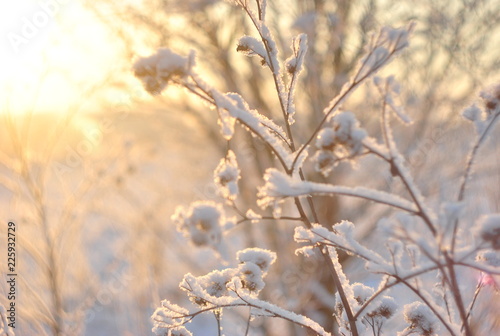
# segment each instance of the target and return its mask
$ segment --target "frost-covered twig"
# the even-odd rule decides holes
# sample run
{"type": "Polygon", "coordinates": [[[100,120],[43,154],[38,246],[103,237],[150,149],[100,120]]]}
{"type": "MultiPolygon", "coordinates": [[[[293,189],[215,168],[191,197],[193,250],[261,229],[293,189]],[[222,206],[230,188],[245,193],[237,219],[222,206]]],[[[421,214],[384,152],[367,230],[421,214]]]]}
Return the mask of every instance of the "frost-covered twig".
{"type": "MultiPolygon", "coordinates": [[[[389,94],[389,90],[391,90],[394,85],[392,77],[390,77],[382,84],[380,79],[376,77],[375,82],[383,98],[382,115],[381,121],[384,138],[390,157],[387,162],[390,164],[391,173],[400,177],[410,195],[418,209],[418,215],[420,215],[431,232],[435,236],[437,233],[435,225],[435,216],[430,208],[426,204],[422,195],[419,189],[414,182],[410,173],[404,165],[404,160],[397,148],[390,125],[390,117],[388,114],[387,105],[391,105],[392,110],[397,110],[390,101],[392,100],[389,94]]],[[[402,113],[397,113],[400,118],[402,113]]]]}
{"type": "Polygon", "coordinates": [[[7,320],[7,313],[4,306],[0,303],[0,336],[15,336],[15,335],[7,320]]]}
{"type": "Polygon", "coordinates": [[[236,289],[235,292],[240,299],[244,302],[250,307],[257,309],[253,314],[258,316],[260,311],[264,312],[263,316],[272,317],[278,317],[310,330],[318,335],[326,336],[330,336],[331,334],[325,331],[319,324],[308,318],[302,315],[297,314],[286,310],[270,303],[265,301],[260,300],[256,298],[243,294],[236,289]]]}
{"type": "Polygon", "coordinates": [[[267,65],[271,71],[272,76],[282,112],[288,136],[290,137],[291,145],[291,149],[295,150],[292,132],[290,126],[293,119],[293,115],[290,116],[288,107],[289,105],[283,80],[283,75],[278,58],[278,52],[276,43],[269,29],[264,20],[265,8],[258,0],[257,2],[259,10],[259,17],[257,18],[246,2],[238,1],[239,5],[244,9],[257,31],[261,40],[265,50],[265,56],[262,52],[263,60],[263,64],[267,65]]]}
{"type": "MultiPolygon", "coordinates": [[[[356,256],[370,262],[385,265],[386,261],[378,253],[363,246],[356,241],[353,236],[354,225],[346,220],[332,226],[333,232],[318,224],[313,224],[312,228],[306,229],[302,227],[298,227],[295,229],[294,240],[298,243],[307,243],[309,248],[316,245],[323,245],[330,246],[344,250],[348,253],[356,256]]],[[[301,248],[295,252],[307,253],[307,249],[301,248]]]]}
{"type": "MultiPolygon", "coordinates": [[[[245,99],[237,93],[223,93],[214,88],[196,72],[194,54],[184,58],[166,49],[136,64],[136,72],[150,92],[159,93],[171,82],[180,85],[216,109],[222,136],[229,143],[225,154],[214,171],[215,184],[224,204],[213,200],[192,203],[188,208],[179,207],[173,218],[182,232],[196,245],[218,248],[224,237],[237,224],[245,222],[256,223],[269,220],[285,220],[304,225],[295,229],[295,241],[307,245],[295,250],[307,256],[320,252],[322,265],[330,272],[330,280],[335,287],[335,315],[341,335],[358,336],[370,331],[375,335],[382,335],[384,323],[397,311],[397,304],[388,291],[400,284],[418,300],[405,306],[403,315],[408,325],[399,335],[419,334],[432,336],[442,323],[451,335],[459,335],[460,321],[464,326],[465,335],[472,335],[468,321],[471,310],[466,311],[462,297],[468,297],[458,283],[456,268],[464,266],[495,274],[498,270],[489,249],[497,250],[500,224],[495,214],[478,222],[480,243],[472,248],[461,247],[456,253],[442,242],[449,240],[447,229],[457,218],[462,205],[443,204],[438,217],[434,212],[434,205],[425,199],[410,170],[406,167],[391,126],[391,112],[404,123],[411,122],[392,96],[400,90],[393,77],[373,79],[382,97],[381,127],[383,143],[369,136],[351,111],[339,111],[345,102],[366,80],[374,75],[408,45],[408,37],[414,25],[399,29],[385,27],[373,36],[365,54],[350,80],[324,109],[324,116],[297,149],[291,129],[295,112],[295,92],[307,47],[307,36],[301,33],[292,41],[292,55],[282,64],[279,59],[277,45],[266,22],[266,0],[247,1],[236,0],[250,19],[259,37],[244,36],[239,39],[237,50],[259,59],[262,65],[269,68],[284,120],[284,131],[272,120],[251,109],[245,99]],[[313,200],[316,195],[342,195],[364,199],[402,211],[395,216],[397,221],[385,226],[387,255],[371,249],[354,239],[355,225],[347,221],[334,225],[330,231],[321,222],[313,200]],[[274,167],[274,160],[263,176],[264,184],[259,190],[257,203],[263,209],[274,205],[273,217],[240,208],[239,181],[244,179],[232,147],[234,128],[236,123],[261,140],[276,157],[282,167],[274,167]],[[390,173],[401,180],[408,199],[397,194],[358,186],[350,187],[310,181],[304,163],[311,160],[317,170],[326,177],[341,161],[353,161],[362,156],[372,154],[386,162],[390,173]],[[339,249],[366,261],[366,271],[384,278],[376,291],[365,284],[351,282],[336,254],[339,249]],[[441,291],[434,300],[425,288],[427,274],[437,275],[441,291]],[[286,198],[293,198],[294,206],[282,209],[282,204],[286,198]],[[315,139],[317,150],[309,160],[308,150],[315,139]],[[421,234],[422,222],[430,232],[431,239],[421,234]],[[236,214],[233,218],[227,215],[226,208],[236,214]],[[283,67],[288,73],[286,85],[283,67]],[[282,214],[282,210],[299,213],[282,214]],[[469,260],[476,255],[476,262],[469,260]]],[[[263,278],[274,259],[273,252],[251,249],[238,252],[239,265],[196,277],[188,272],[180,286],[197,308],[194,312],[180,311],[169,303],[158,309],[153,316],[159,334],[169,328],[180,328],[200,313],[213,312],[220,328],[223,309],[246,306],[251,308],[251,314],[284,319],[322,335],[328,335],[327,331],[307,317],[287,311],[257,297],[265,284],[263,278]]],[[[476,109],[466,114],[475,121],[477,129],[487,133],[491,126],[479,120],[476,109]]],[[[481,136],[478,145],[474,147],[460,192],[464,191],[474,158],[483,140],[481,136]]],[[[490,98],[488,108],[492,111],[497,108],[500,98],[495,95],[493,103],[490,98]]],[[[249,332],[250,324],[248,320],[245,335],[249,332]]],[[[456,237],[456,224],[452,240],[456,237]]]]}
{"type": "Polygon", "coordinates": [[[324,125],[356,89],[369,78],[377,73],[381,68],[387,64],[400,52],[408,45],[409,34],[413,31],[414,24],[412,23],[407,28],[397,29],[389,27],[385,27],[379,32],[378,36],[373,38],[366,55],[361,61],[355,74],[352,78],[350,82],[345,84],[339,94],[331,100],[329,104],[324,110],[325,115],[311,135],[305,143],[301,147],[296,154],[292,164],[292,171],[295,166],[302,152],[307,149],[312,142],[316,137],[324,125]]]}
{"type": "Polygon", "coordinates": [[[417,289],[407,281],[394,274],[389,275],[394,277],[408,288],[418,297],[419,297],[432,312],[433,316],[437,318],[445,327],[452,336],[459,335],[458,329],[456,325],[451,325],[447,322],[443,316],[443,312],[438,311],[437,307],[423,294],[423,292],[417,289]]]}
{"type": "Polygon", "coordinates": [[[349,187],[303,181],[289,176],[274,169],[268,169],[264,177],[266,182],[264,186],[260,188],[259,193],[260,198],[258,202],[259,206],[266,207],[275,204],[284,198],[309,195],[331,195],[335,194],[361,198],[400,209],[412,213],[418,213],[418,208],[412,203],[398,196],[385,192],[362,187],[349,187]]]}
{"type": "MultiPolygon", "coordinates": [[[[301,34],[294,38],[292,44],[293,54],[286,61],[286,69],[288,73],[291,77],[288,87],[286,110],[287,122],[291,124],[294,122],[295,108],[294,100],[295,98],[295,90],[300,73],[301,73],[307,48],[307,35],[301,34]]],[[[296,150],[293,146],[291,150],[296,150]]]]}
{"type": "Polygon", "coordinates": [[[304,316],[286,310],[268,302],[258,299],[257,295],[264,286],[262,279],[266,274],[269,268],[275,261],[276,255],[268,250],[258,249],[246,249],[238,252],[237,258],[240,262],[238,268],[228,268],[222,271],[214,271],[204,276],[196,277],[190,274],[186,274],[180,286],[187,293],[191,299],[199,308],[192,312],[166,300],[162,302],[162,306],[155,311],[152,317],[155,324],[155,330],[161,333],[166,330],[180,327],[189,322],[197,315],[208,312],[216,312],[220,318],[222,309],[233,308],[245,306],[253,308],[250,314],[281,318],[308,329],[322,336],[331,336],[319,324],[304,316]]]}

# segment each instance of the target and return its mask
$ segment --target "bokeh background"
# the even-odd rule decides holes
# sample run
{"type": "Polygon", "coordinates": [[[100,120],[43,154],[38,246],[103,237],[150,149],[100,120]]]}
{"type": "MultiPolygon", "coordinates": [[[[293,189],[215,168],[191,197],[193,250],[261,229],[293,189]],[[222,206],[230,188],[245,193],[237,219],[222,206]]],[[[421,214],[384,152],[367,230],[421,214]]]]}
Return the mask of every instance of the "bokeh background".
{"type": "MultiPolygon", "coordinates": [[[[226,1],[212,0],[90,1],[80,0],[25,0],[0,3],[0,220],[17,222],[18,270],[18,335],[150,335],[152,325],[149,318],[163,297],[181,303],[186,301],[177,285],[187,271],[200,275],[229,262],[207,249],[196,249],[177,232],[169,218],[177,205],[186,205],[195,200],[219,199],[211,176],[227,145],[218,132],[216,113],[177,87],[170,87],[161,96],[149,97],[131,71],[132,62],[164,45],[186,55],[191,48],[197,51],[199,69],[219,90],[240,92],[252,106],[268,117],[279,119],[280,113],[271,78],[258,61],[236,53],[236,42],[243,34],[255,34],[243,11],[226,1]]],[[[389,0],[309,0],[269,1],[268,20],[285,60],[289,55],[292,37],[299,33],[308,34],[309,46],[305,70],[298,90],[296,125],[292,127],[297,141],[305,141],[322,116],[322,110],[348,79],[369,40],[369,33],[385,25],[401,26],[415,20],[416,28],[409,48],[383,73],[393,73],[402,86],[401,102],[415,121],[411,127],[396,126],[399,145],[425,195],[436,202],[454,197],[473,134],[472,126],[461,120],[460,111],[475,100],[479,91],[500,79],[500,2],[496,0],[393,1],[389,0]]],[[[322,285],[321,267],[293,256],[292,223],[266,223],[241,225],[226,236],[233,249],[256,246],[277,250],[279,260],[268,280],[264,298],[310,316],[328,325],[333,303],[322,285]]],[[[482,151],[469,192],[471,216],[500,211],[500,155],[497,126],[493,139],[482,151]]],[[[241,208],[259,210],[255,204],[256,186],[262,185],[262,174],[275,160],[262,143],[238,129],[233,145],[244,177],[240,182],[242,193],[238,201],[241,208]]],[[[386,209],[360,201],[317,197],[321,222],[332,224],[346,218],[357,224],[359,238],[376,245],[376,236],[371,234],[379,219],[390,214],[386,209]]],[[[359,163],[354,173],[350,164],[341,164],[327,180],[309,167],[308,176],[312,180],[353,185],[359,184],[397,192],[401,187],[387,171],[368,159],[359,163]]],[[[376,90],[367,84],[344,107],[355,112],[365,128],[375,137],[378,133],[378,106],[376,90]]],[[[255,335],[303,335],[291,325],[256,321],[255,335]]],[[[215,323],[211,317],[200,317],[192,327],[200,335],[214,335],[215,323]]],[[[343,255],[343,261],[354,280],[367,282],[360,268],[343,255]]],[[[6,283],[0,282],[0,302],[5,303],[6,283]]],[[[0,246],[4,249],[6,225],[2,225],[0,246]]]]}

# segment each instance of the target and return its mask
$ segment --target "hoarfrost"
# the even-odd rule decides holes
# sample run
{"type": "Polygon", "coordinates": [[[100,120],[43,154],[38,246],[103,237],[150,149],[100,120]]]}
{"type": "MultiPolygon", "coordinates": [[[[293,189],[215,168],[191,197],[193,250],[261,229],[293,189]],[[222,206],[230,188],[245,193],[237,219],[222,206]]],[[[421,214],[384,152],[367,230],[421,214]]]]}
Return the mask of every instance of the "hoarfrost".
{"type": "Polygon", "coordinates": [[[410,124],[412,121],[409,116],[405,114],[403,106],[396,104],[394,99],[393,94],[399,95],[401,89],[399,84],[392,75],[385,78],[381,78],[377,76],[374,77],[374,82],[383,98],[385,103],[388,105],[398,118],[401,121],[405,124],[410,124]]]}
{"type": "Polygon", "coordinates": [[[229,150],[226,155],[226,157],[221,160],[218,165],[214,172],[214,178],[216,185],[217,185],[222,196],[227,199],[232,200],[236,199],[239,192],[238,182],[240,178],[240,172],[236,158],[236,157],[233,151],[229,150]]]}
{"type": "MultiPolygon", "coordinates": [[[[299,243],[306,243],[313,246],[319,243],[333,246],[342,249],[351,255],[355,255],[364,259],[375,263],[381,266],[388,266],[383,257],[371,250],[363,246],[354,239],[354,226],[351,222],[345,221],[341,221],[341,222],[332,226],[333,232],[318,224],[313,224],[311,229],[307,229],[303,227],[296,227],[295,229],[294,240],[299,243]]],[[[301,248],[295,253],[304,252],[301,248]]]]}
{"type": "Polygon", "coordinates": [[[483,111],[476,105],[478,104],[473,104],[465,109],[462,113],[462,115],[465,119],[470,121],[472,122],[481,121],[483,117],[483,115],[482,117],[483,111]]]}
{"type": "Polygon", "coordinates": [[[363,305],[374,293],[374,289],[361,283],[354,283],[352,286],[353,294],[355,299],[359,305],[363,305]]]}
{"type": "Polygon", "coordinates": [[[250,219],[252,223],[256,223],[257,222],[261,219],[262,219],[262,216],[254,211],[255,210],[249,209],[248,209],[245,215],[246,218],[250,219]]]}
{"type": "Polygon", "coordinates": [[[398,196],[389,193],[362,187],[349,188],[349,187],[304,181],[287,175],[274,168],[269,168],[264,175],[265,185],[259,188],[258,196],[259,198],[258,203],[263,209],[274,204],[276,200],[282,200],[287,197],[303,196],[315,194],[323,194],[321,195],[336,194],[362,198],[395,207],[413,213],[418,211],[414,204],[398,196]]]}
{"type": "Polygon", "coordinates": [[[247,290],[254,295],[258,294],[264,287],[265,285],[263,278],[264,275],[260,267],[256,264],[252,262],[244,262],[238,266],[238,276],[242,283],[242,288],[247,290]]]}
{"type": "Polygon", "coordinates": [[[175,78],[179,78],[187,75],[194,64],[194,55],[192,55],[188,58],[174,53],[171,49],[165,48],[161,48],[157,50],[156,54],[147,57],[139,58],[134,64],[133,68],[135,76],[140,79],[148,92],[153,95],[159,94],[164,89],[165,89],[169,81],[175,78]]]}
{"type": "Polygon", "coordinates": [[[404,317],[406,322],[410,324],[403,332],[398,333],[398,336],[408,335],[413,333],[417,333],[423,336],[434,336],[439,327],[437,318],[428,306],[418,301],[404,306],[404,317]]]}
{"type": "Polygon", "coordinates": [[[495,250],[500,250],[500,214],[492,214],[488,215],[484,215],[479,218],[476,225],[479,235],[483,241],[491,246],[495,250]]]}
{"type": "Polygon", "coordinates": [[[222,227],[225,222],[224,212],[220,204],[209,201],[200,201],[192,203],[187,209],[181,206],[177,207],[176,211],[172,217],[172,219],[177,226],[177,229],[192,241],[196,246],[208,246],[215,247],[220,243],[222,235],[222,227]]]}
{"type": "MultiPolygon", "coordinates": [[[[241,297],[243,301],[256,308],[253,312],[254,315],[258,315],[260,310],[260,315],[265,316],[273,316],[282,318],[312,330],[321,336],[331,336],[331,334],[325,331],[319,324],[305,316],[297,314],[293,312],[286,310],[266,301],[261,300],[254,297],[243,292],[241,294],[238,292],[240,297],[241,297]]],[[[238,286],[234,289],[238,291],[238,286]]]]}
{"type": "Polygon", "coordinates": [[[363,147],[363,140],[367,135],[365,130],[359,127],[359,123],[352,112],[343,112],[333,117],[333,126],[324,128],[317,135],[316,147],[319,149],[314,157],[316,165],[316,170],[327,176],[335,165],[342,160],[351,159],[360,154],[363,147]]]}
{"type": "Polygon", "coordinates": [[[495,267],[500,267],[500,251],[490,250],[483,250],[477,254],[476,259],[477,261],[482,262],[487,265],[495,267]]]}
{"type": "Polygon", "coordinates": [[[285,66],[286,70],[291,77],[290,84],[288,89],[288,93],[287,106],[286,111],[289,125],[294,123],[295,107],[294,96],[295,98],[295,91],[298,77],[302,71],[305,55],[307,51],[307,37],[305,34],[301,34],[293,39],[292,44],[293,53],[285,62],[285,66]]]}
{"type": "Polygon", "coordinates": [[[0,302],[0,335],[5,336],[15,336],[15,335],[12,329],[9,325],[9,323],[7,319],[7,313],[5,308],[0,302]]]}
{"type": "Polygon", "coordinates": [[[249,36],[244,36],[239,39],[237,47],[237,51],[243,52],[246,56],[259,56],[261,60],[261,65],[269,65],[270,63],[264,44],[260,41],[253,37],[249,36]]]}
{"type": "Polygon", "coordinates": [[[237,253],[237,259],[242,263],[251,262],[259,266],[259,267],[264,274],[268,271],[269,267],[275,262],[276,258],[276,253],[269,250],[257,248],[248,248],[237,253]]]}

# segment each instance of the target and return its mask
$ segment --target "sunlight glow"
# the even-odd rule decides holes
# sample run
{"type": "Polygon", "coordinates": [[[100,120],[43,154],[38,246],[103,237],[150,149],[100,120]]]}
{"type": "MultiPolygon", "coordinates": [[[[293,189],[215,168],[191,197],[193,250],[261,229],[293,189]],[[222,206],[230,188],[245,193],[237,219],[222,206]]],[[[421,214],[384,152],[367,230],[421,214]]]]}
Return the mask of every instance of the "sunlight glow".
{"type": "Polygon", "coordinates": [[[3,93],[0,97],[0,113],[18,114],[48,112],[64,113],[78,101],[86,102],[88,97],[83,96],[83,92],[92,86],[102,85],[113,61],[117,56],[117,51],[110,42],[110,36],[100,22],[77,0],[43,0],[39,1],[25,0],[0,3],[0,44],[0,88],[3,93]]]}

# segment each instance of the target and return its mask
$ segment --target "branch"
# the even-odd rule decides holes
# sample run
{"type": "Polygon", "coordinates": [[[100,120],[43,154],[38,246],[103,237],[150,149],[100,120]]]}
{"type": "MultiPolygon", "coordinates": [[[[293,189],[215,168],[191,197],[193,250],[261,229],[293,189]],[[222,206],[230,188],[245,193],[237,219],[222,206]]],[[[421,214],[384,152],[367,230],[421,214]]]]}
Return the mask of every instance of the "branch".
{"type": "Polygon", "coordinates": [[[299,196],[316,195],[341,195],[361,198],[400,209],[414,214],[418,214],[419,210],[414,204],[396,195],[385,192],[363,187],[352,187],[341,186],[319,183],[297,180],[272,168],[267,170],[264,177],[266,184],[260,190],[258,204],[264,207],[270,205],[277,198],[295,197],[299,196]]]}

